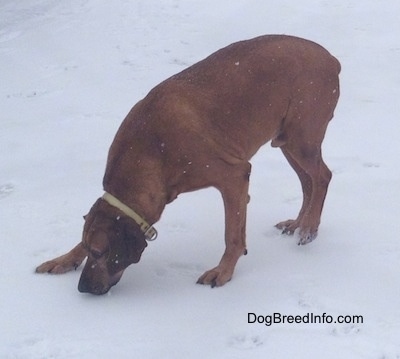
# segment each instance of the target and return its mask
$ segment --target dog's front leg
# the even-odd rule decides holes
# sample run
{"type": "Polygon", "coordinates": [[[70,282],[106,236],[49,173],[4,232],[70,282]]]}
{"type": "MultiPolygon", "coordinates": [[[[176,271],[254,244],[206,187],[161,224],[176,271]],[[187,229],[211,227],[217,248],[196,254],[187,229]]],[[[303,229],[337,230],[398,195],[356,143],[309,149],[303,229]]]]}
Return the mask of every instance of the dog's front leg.
{"type": "Polygon", "coordinates": [[[70,252],[54,259],[46,262],[37,267],[36,270],[37,273],[44,273],[61,274],[75,269],[80,266],[80,265],[87,255],[87,251],[83,246],[81,242],[73,248],[70,252]]]}
{"type": "Polygon", "coordinates": [[[224,179],[222,184],[218,187],[223,197],[225,212],[225,240],[226,248],[218,266],[206,272],[198,279],[197,283],[212,285],[210,287],[221,286],[228,282],[232,277],[236,263],[241,255],[246,254],[246,218],[247,204],[249,200],[248,191],[250,170],[251,166],[248,162],[246,165],[236,166],[234,171],[229,171],[224,179]]]}

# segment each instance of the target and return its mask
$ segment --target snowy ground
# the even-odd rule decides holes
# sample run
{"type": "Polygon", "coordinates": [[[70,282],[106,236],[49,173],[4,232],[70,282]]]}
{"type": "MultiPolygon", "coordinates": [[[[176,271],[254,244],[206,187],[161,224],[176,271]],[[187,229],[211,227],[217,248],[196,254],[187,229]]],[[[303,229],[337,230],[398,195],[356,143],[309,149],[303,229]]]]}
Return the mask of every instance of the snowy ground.
{"type": "Polygon", "coordinates": [[[63,2],[51,0],[0,1],[0,224],[1,228],[0,277],[0,358],[301,358],[400,359],[400,259],[399,224],[400,180],[398,143],[400,103],[400,29],[398,0],[332,1],[319,0],[264,2],[253,0],[157,0],[72,0],[63,2]],[[248,220],[248,256],[240,259],[233,280],[218,290],[194,284],[200,274],[217,263],[223,249],[223,207],[218,193],[212,189],[184,195],[168,207],[158,226],[160,238],[149,246],[139,264],[129,267],[119,284],[103,297],[80,294],[76,289],[81,270],[58,277],[33,274],[36,265],[68,250],[81,239],[82,217],[100,194],[107,151],[116,130],[127,111],[157,83],[229,43],[267,33],[285,33],[309,38],[327,47],[342,63],[340,102],[324,143],[324,157],[334,173],[323,215],[319,238],[309,246],[297,247],[295,238],[281,236],[273,224],[296,215],[302,200],[297,178],[279,151],[267,145],[254,157],[248,220]],[[277,312],[287,315],[363,315],[363,324],[248,324],[249,312],[265,316],[277,312]]]}

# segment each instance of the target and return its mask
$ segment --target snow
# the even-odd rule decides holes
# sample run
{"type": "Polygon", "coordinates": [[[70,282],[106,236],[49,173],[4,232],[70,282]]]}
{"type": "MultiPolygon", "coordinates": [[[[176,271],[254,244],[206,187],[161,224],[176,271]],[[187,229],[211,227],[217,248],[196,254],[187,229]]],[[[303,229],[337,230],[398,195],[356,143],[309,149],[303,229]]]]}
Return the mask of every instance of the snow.
{"type": "Polygon", "coordinates": [[[400,84],[399,1],[322,1],[318,0],[263,2],[253,0],[221,1],[139,0],[72,0],[65,2],[50,0],[3,0],[0,4],[0,153],[1,297],[0,358],[266,358],[340,358],[393,359],[400,357],[400,312],[399,308],[400,268],[399,215],[400,189],[398,127],[400,84]],[[296,246],[296,238],[282,236],[272,225],[298,214],[302,196],[298,179],[279,151],[267,145],[253,159],[248,220],[248,256],[240,258],[233,280],[221,289],[195,285],[198,276],[218,263],[223,250],[223,207],[218,191],[210,189],[184,195],[168,206],[157,226],[160,237],[147,248],[140,263],[129,267],[119,284],[103,297],[85,295],[76,291],[80,270],[57,277],[33,274],[37,264],[69,251],[80,239],[84,215],[102,192],[101,182],[108,148],[119,125],[129,109],[157,83],[229,43],[267,33],[283,33],[308,38],[322,44],[341,61],[341,96],[334,120],[330,124],[324,146],[324,157],[334,174],[328,194],[317,241],[305,246],[296,246]],[[284,315],[363,315],[363,324],[320,323],[248,324],[248,313],[265,316],[277,313],[284,315]]]}

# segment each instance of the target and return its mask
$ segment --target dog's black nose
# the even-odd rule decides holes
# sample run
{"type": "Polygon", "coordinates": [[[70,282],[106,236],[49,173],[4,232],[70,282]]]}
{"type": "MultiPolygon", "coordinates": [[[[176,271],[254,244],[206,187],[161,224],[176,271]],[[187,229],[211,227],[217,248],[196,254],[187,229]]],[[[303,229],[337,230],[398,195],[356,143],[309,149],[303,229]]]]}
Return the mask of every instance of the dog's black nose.
{"type": "Polygon", "coordinates": [[[79,292],[84,293],[90,292],[89,289],[89,287],[87,281],[81,277],[80,282],[79,280],[78,288],[79,292]]]}
{"type": "Polygon", "coordinates": [[[88,293],[97,295],[101,295],[107,293],[109,290],[111,286],[104,286],[103,284],[99,283],[91,283],[87,278],[81,277],[79,282],[78,287],[79,292],[84,293],[88,293]]]}

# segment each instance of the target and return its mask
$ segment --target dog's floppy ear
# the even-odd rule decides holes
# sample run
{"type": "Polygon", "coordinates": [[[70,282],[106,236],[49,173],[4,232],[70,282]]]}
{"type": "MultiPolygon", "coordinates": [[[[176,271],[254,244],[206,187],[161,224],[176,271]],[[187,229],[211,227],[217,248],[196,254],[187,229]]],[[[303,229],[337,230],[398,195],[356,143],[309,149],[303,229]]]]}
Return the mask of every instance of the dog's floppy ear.
{"type": "Polygon", "coordinates": [[[128,258],[129,264],[138,262],[143,251],[147,246],[147,242],[143,233],[137,224],[129,218],[125,218],[123,221],[123,228],[124,242],[126,247],[128,258]]]}
{"type": "Polygon", "coordinates": [[[99,208],[102,200],[98,199],[91,208],[88,214],[84,215],[83,217],[85,221],[83,229],[83,234],[82,241],[84,238],[88,233],[97,215],[98,216],[100,213],[99,208]]]}
{"type": "Polygon", "coordinates": [[[114,238],[109,249],[111,250],[108,262],[108,269],[110,274],[114,274],[128,267],[130,264],[139,262],[142,253],[147,246],[147,243],[144,235],[137,224],[127,217],[123,218],[120,218],[116,221],[114,229],[114,238]]]}

